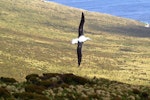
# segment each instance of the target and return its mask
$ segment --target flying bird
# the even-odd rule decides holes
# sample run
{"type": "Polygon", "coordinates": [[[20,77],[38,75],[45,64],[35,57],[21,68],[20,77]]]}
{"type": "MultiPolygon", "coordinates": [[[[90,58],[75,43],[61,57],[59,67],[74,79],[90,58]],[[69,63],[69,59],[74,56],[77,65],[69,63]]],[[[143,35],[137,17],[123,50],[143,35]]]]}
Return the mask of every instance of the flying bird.
{"type": "Polygon", "coordinates": [[[83,43],[87,40],[92,40],[88,37],[85,37],[83,32],[83,28],[85,20],[84,13],[82,12],[81,20],[80,23],[78,31],[78,38],[76,38],[72,40],[72,44],[77,44],[75,43],[79,44],[77,46],[77,54],[78,62],[78,66],[80,66],[82,59],[82,47],[83,43]]]}

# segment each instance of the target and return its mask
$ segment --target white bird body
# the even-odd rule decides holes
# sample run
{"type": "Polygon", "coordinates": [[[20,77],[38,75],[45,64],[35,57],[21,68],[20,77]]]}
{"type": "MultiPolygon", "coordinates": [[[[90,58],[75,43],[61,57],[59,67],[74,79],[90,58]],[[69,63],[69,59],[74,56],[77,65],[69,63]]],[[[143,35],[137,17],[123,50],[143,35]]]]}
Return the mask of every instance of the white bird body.
{"type": "Polygon", "coordinates": [[[75,44],[79,42],[84,42],[88,40],[92,40],[88,37],[84,37],[86,36],[82,35],[78,38],[76,38],[72,40],[72,44],[75,44]]]}

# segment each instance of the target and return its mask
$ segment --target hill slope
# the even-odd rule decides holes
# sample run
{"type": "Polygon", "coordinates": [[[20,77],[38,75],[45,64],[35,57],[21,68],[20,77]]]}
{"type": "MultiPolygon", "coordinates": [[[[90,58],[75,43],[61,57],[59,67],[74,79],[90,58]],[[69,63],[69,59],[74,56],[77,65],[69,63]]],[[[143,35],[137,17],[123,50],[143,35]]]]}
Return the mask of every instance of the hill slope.
{"type": "Polygon", "coordinates": [[[107,78],[111,80],[115,80],[127,83],[149,85],[150,79],[150,44],[149,33],[150,29],[144,28],[142,23],[132,20],[116,17],[110,15],[91,12],[79,9],[71,8],[51,2],[47,3],[40,0],[34,0],[30,1],[26,0],[18,1],[20,0],[0,0],[0,46],[1,44],[0,51],[0,76],[13,77],[21,81],[25,79],[23,79],[27,74],[34,73],[52,72],[65,73],[73,73],[77,75],[91,77],[100,77],[107,78]],[[83,60],[80,68],[77,67],[76,49],[76,45],[71,45],[70,40],[77,37],[77,33],[78,27],[80,20],[81,12],[84,12],[86,20],[84,30],[85,28],[85,34],[93,40],[85,43],[83,49],[83,60]]]}

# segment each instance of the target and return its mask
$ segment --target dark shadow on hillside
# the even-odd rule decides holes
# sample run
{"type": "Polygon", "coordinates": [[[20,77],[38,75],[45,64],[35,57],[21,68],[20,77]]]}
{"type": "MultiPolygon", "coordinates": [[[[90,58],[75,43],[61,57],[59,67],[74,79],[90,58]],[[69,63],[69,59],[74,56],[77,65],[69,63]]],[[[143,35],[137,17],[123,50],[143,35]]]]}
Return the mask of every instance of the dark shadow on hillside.
{"type": "Polygon", "coordinates": [[[141,37],[150,37],[150,28],[147,28],[143,26],[134,26],[136,25],[132,26],[133,25],[125,26],[109,26],[109,25],[104,27],[100,26],[90,26],[90,31],[88,30],[84,32],[91,34],[92,33],[92,29],[94,33],[92,34],[99,34],[105,32],[113,34],[119,34],[128,36],[141,37]]]}
{"type": "Polygon", "coordinates": [[[131,36],[138,37],[150,37],[150,28],[147,28],[143,26],[144,27],[140,26],[135,26],[121,27],[117,26],[119,27],[113,27],[109,28],[112,29],[107,32],[111,32],[115,33],[116,31],[116,34],[121,33],[123,35],[131,36]]]}

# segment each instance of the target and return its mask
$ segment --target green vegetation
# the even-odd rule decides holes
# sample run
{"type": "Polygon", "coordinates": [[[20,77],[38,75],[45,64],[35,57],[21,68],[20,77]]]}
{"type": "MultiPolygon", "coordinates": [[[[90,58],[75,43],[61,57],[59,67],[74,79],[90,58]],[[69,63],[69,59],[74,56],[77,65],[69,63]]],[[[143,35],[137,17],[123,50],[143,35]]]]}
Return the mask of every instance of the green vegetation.
{"type": "Polygon", "coordinates": [[[82,77],[71,74],[66,74],[50,73],[46,73],[40,76],[34,75],[33,74],[26,76],[27,81],[23,82],[19,82],[8,84],[0,80],[0,100],[27,100],[76,100],[148,100],[150,99],[149,95],[150,91],[150,87],[140,86],[136,86],[122,83],[115,81],[111,81],[103,78],[99,79],[95,78],[91,79],[87,79],[82,77]],[[36,84],[35,81],[31,81],[32,78],[36,79],[36,84]]]}
{"type": "Polygon", "coordinates": [[[105,14],[90,12],[84,10],[66,7],[66,6],[56,4],[51,2],[49,3],[42,2],[41,0],[1,0],[0,3],[0,76],[7,77],[12,77],[19,81],[24,81],[24,77],[29,74],[34,73],[40,74],[45,72],[56,73],[73,73],[73,74],[89,78],[97,77],[98,78],[104,78],[130,84],[143,85],[149,85],[150,79],[150,39],[149,28],[145,28],[143,23],[136,21],[117,17],[105,14]],[[84,26],[86,36],[90,37],[92,40],[85,43],[83,47],[83,58],[82,62],[81,67],[77,67],[76,46],[71,44],[71,39],[75,38],[77,37],[78,27],[80,20],[81,12],[85,12],[85,28],[84,26]]]}

